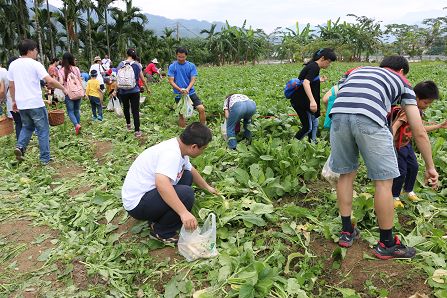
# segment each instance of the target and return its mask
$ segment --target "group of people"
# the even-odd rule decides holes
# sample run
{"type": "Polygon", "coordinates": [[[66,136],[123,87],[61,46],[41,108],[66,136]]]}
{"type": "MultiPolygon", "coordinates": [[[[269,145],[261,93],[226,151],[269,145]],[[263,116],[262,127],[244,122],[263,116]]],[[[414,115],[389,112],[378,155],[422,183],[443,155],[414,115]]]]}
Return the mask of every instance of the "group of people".
{"type": "MultiPolygon", "coordinates": [[[[385,57],[379,67],[367,66],[351,70],[324,96],[324,102],[329,104],[324,127],[330,127],[331,154],[329,160],[330,169],[340,175],[336,188],[338,205],[342,224],[339,241],[340,246],[349,248],[360,235],[360,230],[351,222],[353,186],[359,165],[359,153],[362,157],[368,171],[368,176],[375,184],[375,208],[378,220],[380,238],[372,251],[378,259],[413,258],[416,252],[414,248],[404,245],[397,235],[393,235],[394,204],[393,197],[398,198],[404,181],[406,191],[414,198],[413,188],[417,171],[417,163],[409,139],[413,136],[425,162],[425,180],[431,187],[436,188],[438,181],[438,175],[433,162],[427,131],[447,127],[447,122],[424,127],[420,113],[440,96],[434,81],[427,81],[417,84],[413,90],[405,76],[409,71],[408,61],[402,56],[385,57]],[[401,108],[394,119],[388,120],[393,107],[399,104],[401,108]]],[[[181,135],[147,149],[134,161],[125,179],[122,190],[123,205],[131,216],[140,220],[148,220],[152,236],[163,241],[175,243],[178,239],[178,231],[183,224],[188,230],[197,228],[197,220],[190,212],[194,202],[194,192],[190,185],[194,183],[211,193],[216,194],[217,190],[210,186],[191,165],[189,158],[200,155],[211,140],[211,133],[204,123],[195,122],[187,126],[181,135]]],[[[316,141],[320,104],[320,80],[319,73],[321,68],[327,68],[337,57],[331,49],[324,48],[317,51],[298,76],[303,85],[292,96],[291,103],[302,123],[302,127],[295,137],[300,140],[307,135],[312,143],[316,141]]],[[[229,130],[229,148],[235,147],[233,131],[235,123],[244,118],[244,127],[256,110],[256,106],[246,95],[232,94],[225,99],[224,108],[229,130]]],[[[179,69],[186,69],[196,76],[195,68],[190,63],[182,66],[182,52],[177,52],[178,64],[170,66],[169,79],[177,94],[195,95],[193,87],[195,79],[188,81],[176,80],[179,69]]],[[[193,96],[194,107],[199,107],[201,103],[197,96],[193,96]]],[[[179,125],[185,124],[180,116],[179,125]]]]}
{"type": "MultiPolygon", "coordinates": [[[[330,127],[331,154],[329,160],[330,169],[340,175],[337,184],[337,199],[342,225],[339,242],[341,247],[350,247],[360,235],[359,229],[351,223],[353,188],[361,154],[368,171],[368,176],[375,184],[375,206],[381,239],[374,248],[374,253],[379,259],[402,258],[413,258],[416,249],[404,245],[397,236],[393,236],[394,202],[399,201],[402,184],[410,199],[418,200],[413,190],[418,168],[417,161],[410,141],[413,136],[425,162],[425,177],[430,186],[437,187],[438,175],[433,162],[427,131],[447,127],[447,122],[424,126],[420,114],[440,95],[434,81],[423,81],[412,88],[405,76],[409,71],[408,61],[402,56],[385,57],[379,67],[367,66],[349,70],[338,83],[324,96],[323,101],[328,104],[324,127],[330,127]]],[[[175,102],[179,102],[182,96],[188,96],[199,113],[199,122],[194,122],[187,126],[184,115],[179,114],[178,123],[184,129],[180,136],[150,147],[140,154],[129,169],[122,188],[122,198],[124,207],[133,218],[149,221],[152,236],[166,242],[177,242],[178,230],[182,225],[191,230],[197,228],[197,220],[191,212],[194,202],[193,183],[213,194],[218,191],[208,184],[190,162],[189,157],[196,157],[203,153],[212,138],[211,131],[206,125],[205,107],[193,88],[198,75],[196,66],[187,60],[187,50],[179,47],[176,51],[176,60],[169,67],[167,75],[173,89],[175,102]]],[[[81,82],[81,74],[71,53],[64,53],[60,70],[54,60],[47,72],[42,64],[36,61],[38,52],[36,42],[24,39],[19,46],[20,58],[11,61],[7,72],[0,71],[0,97],[6,94],[14,120],[20,119],[21,127],[17,134],[17,144],[14,152],[18,160],[23,160],[31,136],[35,131],[38,137],[41,163],[46,164],[50,161],[48,115],[42,98],[41,81],[45,82],[50,90],[59,89],[64,95],[69,117],[77,134],[81,130],[79,107],[84,92],[76,88],[81,82]]],[[[337,58],[332,49],[324,48],[317,51],[301,71],[298,78],[302,83],[289,100],[301,120],[302,127],[294,137],[300,140],[307,136],[311,142],[316,142],[320,111],[320,84],[325,78],[320,76],[320,70],[328,67],[337,58]]],[[[146,85],[146,78],[135,49],[127,49],[127,58],[119,63],[116,70],[116,84],[114,88],[123,104],[127,129],[131,131],[130,112],[133,117],[135,136],[141,137],[139,115],[140,79],[146,85]]],[[[223,107],[227,127],[228,147],[233,150],[237,147],[236,134],[238,124],[242,119],[245,139],[252,139],[249,124],[256,111],[256,102],[242,94],[229,94],[224,100],[223,107]]],[[[92,66],[86,92],[92,106],[93,119],[102,120],[102,98],[105,87],[102,75],[112,68],[111,61],[94,58],[97,65],[92,66]]]]}

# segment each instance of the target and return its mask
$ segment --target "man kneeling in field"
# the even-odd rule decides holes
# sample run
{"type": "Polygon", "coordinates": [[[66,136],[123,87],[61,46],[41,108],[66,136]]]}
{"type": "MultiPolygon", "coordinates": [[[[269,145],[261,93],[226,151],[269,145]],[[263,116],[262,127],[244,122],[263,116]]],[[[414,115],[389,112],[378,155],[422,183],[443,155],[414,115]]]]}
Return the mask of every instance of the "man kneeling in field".
{"type": "Polygon", "coordinates": [[[194,191],[191,186],[193,182],[201,188],[215,194],[216,190],[208,184],[191,164],[188,158],[200,156],[212,138],[211,130],[203,124],[196,122],[187,126],[178,138],[173,138],[155,145],[142,152],[132,164],[125,179],[122,190],[123,206],[134,219],[149,221],[152,236],[164,242],[176,243],[178,239],[178,232],[182,224],[189,230],[197,229],[197,220],[190,212],[194,203],[194,191]]]}

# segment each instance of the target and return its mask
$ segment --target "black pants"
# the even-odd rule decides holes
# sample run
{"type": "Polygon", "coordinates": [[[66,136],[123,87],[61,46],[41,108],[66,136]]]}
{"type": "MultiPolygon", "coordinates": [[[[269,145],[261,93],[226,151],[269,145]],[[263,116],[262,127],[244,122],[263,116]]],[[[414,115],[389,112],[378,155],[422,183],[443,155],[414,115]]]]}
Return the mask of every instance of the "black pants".
{"type": "Polygon", "coordinates": [[[21,128],[22,130],[22,125],[20,113],[18,112],[11,111],[11,114],[15,123],[15,126],[16,140],[18,140],[20,134],[21,128]]]}
{"type": "MultiPolygon", "coordinates": [[[[145,194],[141,199],[139,204],[133,209],[127,212],[134,218],[140,220],[147,220],[150,222],[154,223],[154,232],[163,238],[169,238],[175,236],[182,225],[179,215],[170,207],[166,203],[162,198],[157,189],[153,189],[145,194]]],[[[191,186],[193,181],[192,172],[184,170],[182,177],[178,183],[179,184],[173,186],[180,200],[184,204],[188,211],[191,211],[195,200],[193,188],[191,186]]]]}
{"type": "Polygon", "coordinates": [[[308,135],[309,139],[310,142],[311,140],[311,133],[310,135],[311,129],[311,123],[310,112],[300,107],[295,103],[291,100],[291,104],[294,109],[298,115],[300,119],[302,126],[302,128],[296,133],[295,137],[299,140],[301,140],[304,136],[308,135]]]}
{"type": "Polygon", "coordinates": [[[130,116],[129,107],[131,108],[135,129],[136,132],[140,130],[139,108],[140,93],[138,91],[137,93],[121,94],[119,94],[119,97],[123,105],[123,110],[127,125],[128,124],[130,124],[130,116]]]}
{"type": "Polygon", "coordinates": [[[416,156],[412,147],[411,142],[405,146],[401,147],[397,152],[397,157],[400,174],[400,176],[394,179],[392,189],[393,197],[399,197],[403,186],[405,192],[412,192],[417,178],[418,170],[418,162],[416,156]]]}

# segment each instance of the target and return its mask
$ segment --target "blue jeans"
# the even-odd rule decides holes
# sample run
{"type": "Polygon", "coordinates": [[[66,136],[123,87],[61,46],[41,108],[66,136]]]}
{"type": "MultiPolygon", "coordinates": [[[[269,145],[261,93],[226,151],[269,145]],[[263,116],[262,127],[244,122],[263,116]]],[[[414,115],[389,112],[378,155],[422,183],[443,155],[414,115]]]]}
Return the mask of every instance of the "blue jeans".
{"type": "Polygon", "coordinates": [[[316,139],[318,127],[319,122],[318,119],[320,118],[316,117],[312,112],[311,117],[311,121],[312,125],[310,137],[311,138],[310,141],[314,143],[316,142],[316,139]]]}
{"type": "Polygon", "coordinates": [[[103,115],[102,106],[99,98],[94,96],[89,96],[90,104],[91,104],[92,114],[94,118],[98,118],[102,119],[103,115]]]}
{"type": "Polygon", "coordinates": [[[331,157],[329,163],[330,168],[336,173],[345,174],[350,173],[358,169],[359,164],[358,160],[359,152],[362,156],[368,171],[368,177],[372,180],[386,180],[395,178],[400,176],[396,155],[394,150],[393,137],[388,128],[380,125],[368,117],[360,114],[343,114],[337,113],[332,116],[332,121],[330,133],[331,151],[331,157]]]}
{"type": "Polygon", "coordinates": [[[75,126],[78,124],[80,124],[80,111],[81,99],[77,100],[70,100],[68,96],[65,97],[65,102],[67,110],[67,113],[70,119],[74,126],[75,126]]]}
{"type": "Polygon", "coordinates": [[[251,117],[255,114],[256,110],[256,103],[250,100],[250,101],[235,102],[229,111],[229,116],[227,120],[227,129],[228,145],[230,149],[235,149],[237,145],[236,135],[235,130],[236,124],[240,122],[241,119],[243,119],[244,135],[245,138],[251,138],[251,133],[248,127],[251,121],[251,117]]]}
{"type": "Polygon", "coordinates": [[[20,110],[20,115],[22,124],[22,128],[18,139],[17,146],[25,151],[35,130],[38,138],[39,147],[40,151],[40,158],[41,162],[45,163],[49,162],[50,158],[49,131],[48,113],[45,107],[40,107],[40,108],[20,110]]]}

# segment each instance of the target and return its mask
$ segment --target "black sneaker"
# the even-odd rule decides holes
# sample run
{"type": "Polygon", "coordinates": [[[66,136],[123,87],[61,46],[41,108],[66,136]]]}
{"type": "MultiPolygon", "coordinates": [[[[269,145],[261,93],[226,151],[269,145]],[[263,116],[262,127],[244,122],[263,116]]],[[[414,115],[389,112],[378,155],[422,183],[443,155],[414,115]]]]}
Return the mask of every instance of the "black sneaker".
{"type": "Polygon", "coordinates": [[[352,233],[346,232],[344,231],[340,232],[340,236],[338,244],[342,247],[351,247],[353,243],[354,240],[356,240],[360,238],[360,232],[355,226],[354,229],[352,233]]]}
{"type": "Polygon", "coordinates": [[[14,151],[15,156],[18,161],[23,161],[24,159],[24,152],[23,148],[16,147],[14,151]]]}
{"type": "Polygon", "coordinates": [[[395,258],[412,258],[415,256],[416,252],[415,248],[403,245],[400,241],[397,235],[396,235],[394,239],[395,241],[395,245],[387,248],[383,243],[379,241],[377,245],[374,247],[373,252],[376,257],[380,259],[385,260],[395,258]]]}

